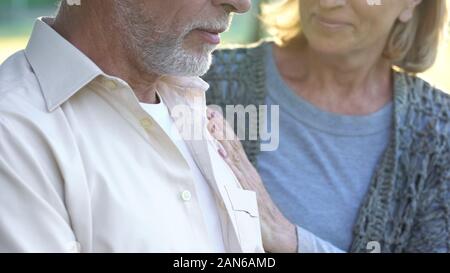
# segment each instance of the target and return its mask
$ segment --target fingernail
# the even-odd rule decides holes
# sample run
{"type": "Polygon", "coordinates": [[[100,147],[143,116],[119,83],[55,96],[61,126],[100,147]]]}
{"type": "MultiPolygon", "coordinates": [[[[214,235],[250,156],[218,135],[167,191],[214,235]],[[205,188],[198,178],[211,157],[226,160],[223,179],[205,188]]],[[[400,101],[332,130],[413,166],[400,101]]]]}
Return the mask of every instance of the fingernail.
{"type": "Polygon", "coordinates": [[[215,117],[215,115],[216,115],[214,111],[210,112],[208,112],[207,115],[207,117],[209,120],[215,117]]]}

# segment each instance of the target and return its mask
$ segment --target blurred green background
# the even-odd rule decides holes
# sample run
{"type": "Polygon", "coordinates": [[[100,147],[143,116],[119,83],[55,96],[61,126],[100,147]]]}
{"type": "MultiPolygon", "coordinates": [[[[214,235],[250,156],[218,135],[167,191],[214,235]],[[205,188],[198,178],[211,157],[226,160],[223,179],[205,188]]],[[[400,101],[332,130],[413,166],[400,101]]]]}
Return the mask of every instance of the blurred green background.
{"type": "MultiPolygon", "coordinates": [[[[53,15],[57,7],[57,0],[0,0],[0,64],[9,56],[15,52],[25,47],[29,36],[31,32],[34,20],[38,17],[53,15]]],[[[259,2],[264,0],[252,0],[253,6],[252,11],[244,15],[235,15],[231,30],[222,36],[224,43],[248,43],[256,41],[262,36],[261,25],[257,17],[259,10],[259,2]]],[[[422,76],[437,86],[450,91],[450,79],[449,75],[450,63],[450,44],[447,39],[441,51],[435,66],[422,76]]]]}

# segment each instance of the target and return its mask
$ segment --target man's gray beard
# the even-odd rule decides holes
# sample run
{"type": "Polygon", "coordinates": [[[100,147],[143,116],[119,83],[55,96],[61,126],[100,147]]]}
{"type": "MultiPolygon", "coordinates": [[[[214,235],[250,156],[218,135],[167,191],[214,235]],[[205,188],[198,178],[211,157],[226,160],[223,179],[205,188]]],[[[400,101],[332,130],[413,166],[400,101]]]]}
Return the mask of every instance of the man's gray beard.
{"type": "Polygon", "coordinates": [[[134,56],[137,60],[142,68],[146,71],[160,75],[185,76],[201,76],[207,72],[211,64],[213,51],[216,46],[205,43],[199,48],[193,49],[201,52],[190,52],[183,47],[184,39],[193,29],[200,28],[210,28],[217,29],[228,28],[230,21],[229,16],[224,14],[224,18],[215,19],[214,22],[196,22],[184,27],[181,35],[174,35],[164,29],[149,28],[158,24],[153,20],[142,22],[137,18],[142,18],[140,12],[128,5],[126,7],[121,6],[119,11],[125,20],[120,28],[127,33],[126,37],[130,40],[123,41],[128,49],[132,51],[134,56]]]}
{"type": "Polygon", "coordinates": [[[183,47],[184,38],[193,28],[189,25],[180,37],[166,37],[162,41],[152,42],[150,43],[145,41],[145,37],[137,37],[137,39],[142,42],[138,46],[143,62],[147,69],[154,71],[158,74],[162,75],[185,76],[200,76],[206,73],[210,67],[212,58],[211,54],[215,48],[215,46],[206,44],[202,45],[198,52],[190,52],[183,47]]]}

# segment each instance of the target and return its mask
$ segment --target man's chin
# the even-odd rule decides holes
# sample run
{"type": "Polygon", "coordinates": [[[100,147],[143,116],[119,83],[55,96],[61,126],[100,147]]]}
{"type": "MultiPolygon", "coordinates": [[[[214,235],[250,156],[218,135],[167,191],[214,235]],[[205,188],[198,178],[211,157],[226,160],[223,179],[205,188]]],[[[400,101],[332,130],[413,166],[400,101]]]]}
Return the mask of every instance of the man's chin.
{"type": "Polygon", "coordinates": [[[146,58],[149,62],[146,66],[152,71],[160,75],[183,76],[203,76],[209,69],[212,62],[212,52],[216,49],[210,46],[201,48],[201,50],[189,48],[183,47],[179,47],[170,51],[163,55],[155,56],[149,56],[146,58]]]}
{"type": "Polygon", "coordinates": [[[207,73],[211,65],[212,61],[212,52],[216,49],[209,49],[200,53],[196,52],[188,53],[190,56],[186,57],[185,61],[180,62],[184,65],[181,65],[179,70],[178,76],[202,76],[207,73]]]}
{"type": "Polygon", "coordinates": [[[207,73],[211,65],[211,61],[207,61],[209,62],[197,63],[193,63],[181,65],[173,69],[169,70],[165,73],[167,75],[185,77],[198,77],[202,76],[207,73]]]}
{"type": "Polygon", "coordinates": [[[188,46],[184,46],[183,48],[186,53],[192,55],[192,56],[197,58],[201,58],[207,55],[211,55],[218,47],[217,45],[207,44],[208,43],[204,43],[195,45],[188,46]]]}

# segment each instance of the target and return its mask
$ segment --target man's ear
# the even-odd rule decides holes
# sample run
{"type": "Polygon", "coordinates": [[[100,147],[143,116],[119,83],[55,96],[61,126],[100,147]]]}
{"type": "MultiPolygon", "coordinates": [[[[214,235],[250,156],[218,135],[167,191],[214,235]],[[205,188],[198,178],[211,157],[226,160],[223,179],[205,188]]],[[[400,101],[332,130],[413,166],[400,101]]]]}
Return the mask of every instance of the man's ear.
{"type": "Polygon", "coordinates": [[[422,1],[423,0],[408,0],[409,3],[408,4],[406,8],[400,15],[398,19],[402,22],[405,23],[409,21],[413,17],[415,9],[422,1]]]}

